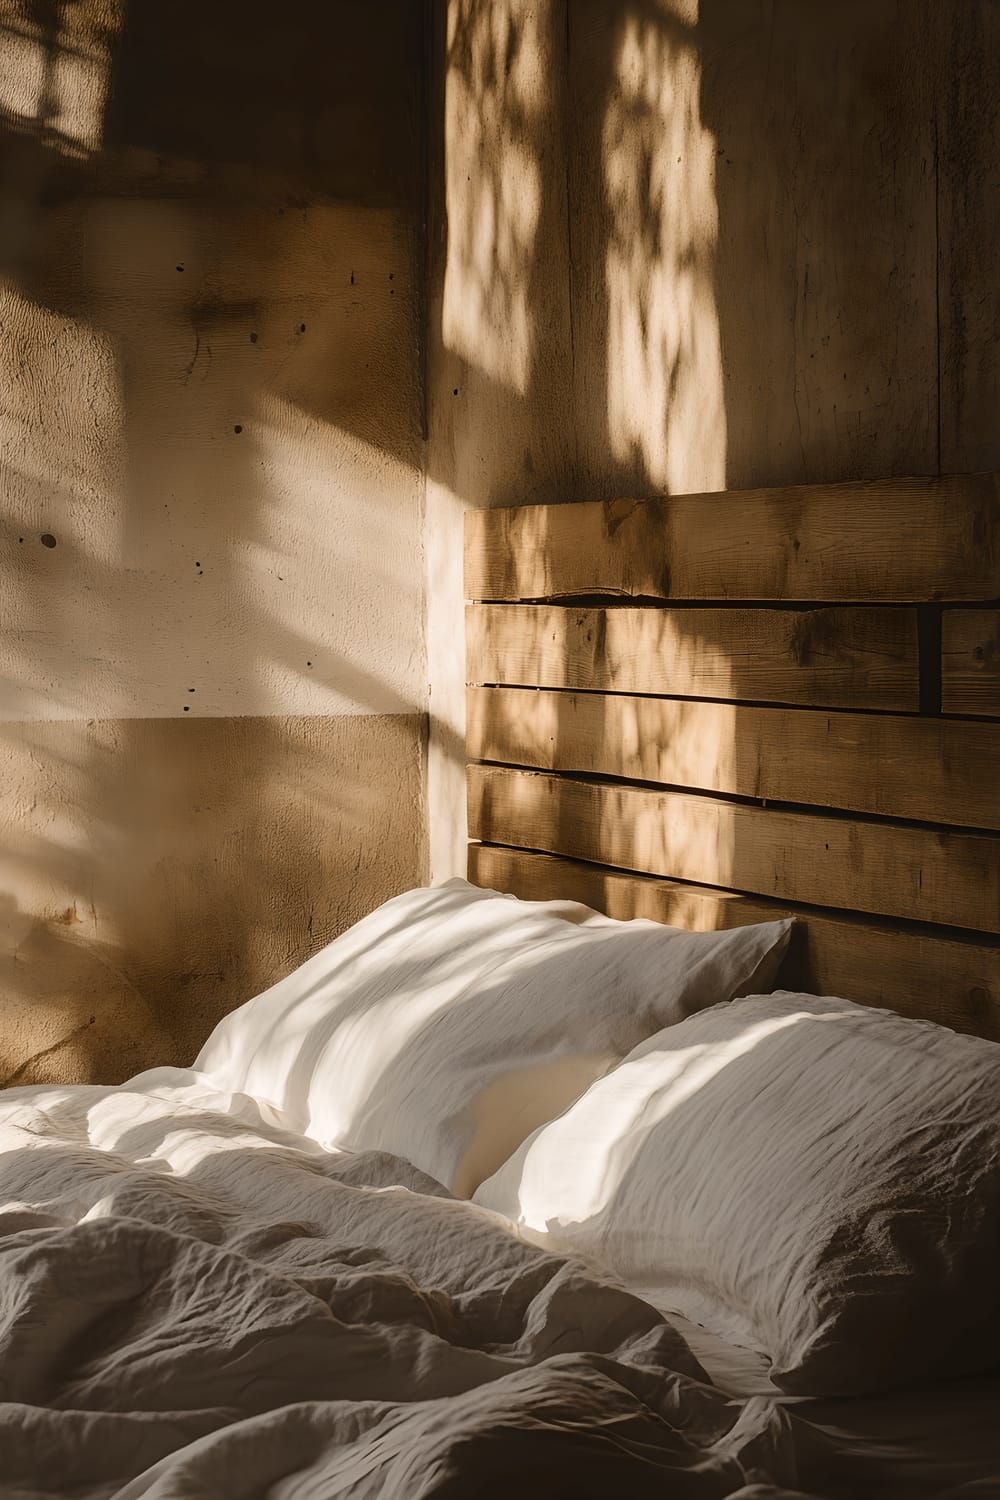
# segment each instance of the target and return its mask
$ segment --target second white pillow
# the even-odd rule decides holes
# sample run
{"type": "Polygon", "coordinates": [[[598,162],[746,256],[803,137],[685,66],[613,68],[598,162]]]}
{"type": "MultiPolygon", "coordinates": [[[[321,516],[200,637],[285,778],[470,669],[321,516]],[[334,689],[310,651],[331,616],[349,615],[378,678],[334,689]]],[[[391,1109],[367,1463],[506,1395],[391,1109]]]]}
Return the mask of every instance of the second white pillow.
{"type": "Polygon", "coordinates": [[[559,1118],[538,1130],[477,1194],[475,1201],[512,1219],[534,1243],[594,1260],[652,1302],[770,1358],[774,1383],[791,1394],[849,1394],[1000,1366],[1000,1045],[841,1000],[781,992],[707,1010],[646,1040],[559,1118]]]}

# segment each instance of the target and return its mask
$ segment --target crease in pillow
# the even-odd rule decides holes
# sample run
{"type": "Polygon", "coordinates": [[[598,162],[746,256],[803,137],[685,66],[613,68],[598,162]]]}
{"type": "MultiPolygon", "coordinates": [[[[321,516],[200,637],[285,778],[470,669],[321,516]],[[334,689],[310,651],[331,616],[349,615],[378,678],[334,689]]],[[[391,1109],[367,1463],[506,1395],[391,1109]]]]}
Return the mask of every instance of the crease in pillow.
{"type": "Polygon", "coordinates": [[[456,880],[397,896],[331,943],[298,970],[221,1021],[193,1065],[216,1085],[264,1100],[301,1133],[337,1149],[385,1151],[407,1159],[453,1191],[469,1195],[538,1125],[558,1114],[645,1036],[775,975],[788,943],[791,919],[710,933],[692,933],[645,920],[618,922],[574,902],[525,902],[456,880]]]}
{"type": "Polygon", "coordinates": [[[525,1236],[551,1250],[588,1256],[630,1286],[655,1291],[652,1300],[725,1338],[767,1355],[774,1384],[791,1395],[848,1395],[1000,1368],[1000,1048],[994,1043],[837,999],[777,992],[710,1008],[647,1039],[554,1121],[536,1131],[475,1194],[475,1202],[507,1216],[525,1236]]]}

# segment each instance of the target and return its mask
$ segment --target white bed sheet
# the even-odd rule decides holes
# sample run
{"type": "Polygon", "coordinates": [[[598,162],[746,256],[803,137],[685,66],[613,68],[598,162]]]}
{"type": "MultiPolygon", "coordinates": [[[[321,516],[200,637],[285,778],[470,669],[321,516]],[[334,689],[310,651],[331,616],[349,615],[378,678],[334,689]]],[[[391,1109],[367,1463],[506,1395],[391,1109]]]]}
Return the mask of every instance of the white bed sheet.
{"type": "Polygon", "coordinates": [[[828,1400],[782,1394],[769,1380],[764,1356],[731,1344],[674,1313],[664,1310],[717,1387],[736,1398],[764,1397],[782,1405],[829,1437],[834,1457],[831,1464],[830,1487],[849,1496],[896,1497],[1000,1497],[1000,1375],[950,1381],[889,1394],[828,1400]],[[862,1485],[861,1474],[867,1489],[852,1489],[852,1484],[862,1485]]]}

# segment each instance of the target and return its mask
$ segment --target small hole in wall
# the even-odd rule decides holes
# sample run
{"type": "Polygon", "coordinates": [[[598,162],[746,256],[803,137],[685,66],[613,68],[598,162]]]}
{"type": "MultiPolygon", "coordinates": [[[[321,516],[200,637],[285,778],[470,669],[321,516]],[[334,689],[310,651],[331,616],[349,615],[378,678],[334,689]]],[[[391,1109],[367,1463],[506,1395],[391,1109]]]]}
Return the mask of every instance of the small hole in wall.
{"type": "Polygon", "coordinates": [[[180,273],[184,271],[184,267],[181,263],[176,266],[176,271],[180,273]]]}
{"type": "Polygon", "coordinates": [[[187,691],[191,694],[195,693],[196,689],[194,687],[190,687],[187,691]]]}
{"type": "Polygon", "coordinates": [[[22,544],[23,544],[24,540],[23,536],[18,538],[18,542],[22,544]]]}
{"type": "Polygon", "coordinates": [[[241,424],[236,424],[233,429],[235,434],[239,434],[243,432],[243,428],[241,424]]]}
{"type": "Polygon", "coordinates": [[[49,533],[45,533],[40,536],[40,541],[42,545],[50,549],[56,547],[57,543],[55,536],[49,533]]]}
{"type": "Polygon", "coordinates": [[[301,323],[299,329],[300,334],[306,332],[306,323],[301,323]]]}
{"type": "Polygon", "coordinates": [[[454,388],[453,391],[453,396],[457,396],[459,393],[459,388],[454,388]]]}
{"type": "Polygon", "coordinates": [[[189,706],[187,705],[186,704],[183,708],[184,713],[185,712],[189,712],[190,710],[189,706]]]}
{"type": "Polygon", "coordinates": [[[313,664],[311,660],[306,662],[307,667],[311,668],[313,664]]]}
{"type": "Polygon", "coordinates": [[[258,334],[255,332],[251,332],[249,336],[251,343],[255,344],[258,340],[258,334]]]}

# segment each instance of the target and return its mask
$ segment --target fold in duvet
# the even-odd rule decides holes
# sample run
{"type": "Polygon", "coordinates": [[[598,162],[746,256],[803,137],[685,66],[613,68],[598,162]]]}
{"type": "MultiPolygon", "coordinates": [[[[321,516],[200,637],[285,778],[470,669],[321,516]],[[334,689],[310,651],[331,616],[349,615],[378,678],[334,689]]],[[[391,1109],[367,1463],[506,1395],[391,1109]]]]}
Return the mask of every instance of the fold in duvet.
{"type": "Polygon", "coordinates": [[[160,1071],[120,1089],[36,1088],[8,1091],[0,1102],[0,1494],[22,1500],[71,1494],[79,1500],[242,1500],[287,1497],[559,1496],[775,1497],[817,1492],[828,1463],[819,1434],[766,1398],[735,1400],[714,1388],[675,1327],[649,1305],[573,1263],[522,1244],[497,1217],[455,1198],[403,1161],[381,1155],[331,1155],[291,1132],[247,1098],[214,1094],[194,1075],[160,1071]]]}

